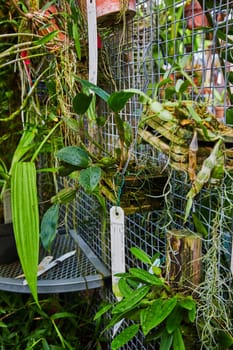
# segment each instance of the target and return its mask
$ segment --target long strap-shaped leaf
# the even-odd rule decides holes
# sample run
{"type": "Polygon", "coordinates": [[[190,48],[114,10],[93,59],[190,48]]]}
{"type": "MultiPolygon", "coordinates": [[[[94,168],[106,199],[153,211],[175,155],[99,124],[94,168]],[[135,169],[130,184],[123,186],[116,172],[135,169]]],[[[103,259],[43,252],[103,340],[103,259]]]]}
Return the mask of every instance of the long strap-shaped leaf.
{"type": "Polygon", "coordinates": [[[36,302],[38,302],[37,289],[37,272],[39,249],[39,217],[37,193],[36,172],[35,166],[33,162],[16,162],[13,168],[11,182],[12,198],[11,196],[12,208],[12,217],[15,237],[18,253],[22,268],[32,294],[36,302]]]}

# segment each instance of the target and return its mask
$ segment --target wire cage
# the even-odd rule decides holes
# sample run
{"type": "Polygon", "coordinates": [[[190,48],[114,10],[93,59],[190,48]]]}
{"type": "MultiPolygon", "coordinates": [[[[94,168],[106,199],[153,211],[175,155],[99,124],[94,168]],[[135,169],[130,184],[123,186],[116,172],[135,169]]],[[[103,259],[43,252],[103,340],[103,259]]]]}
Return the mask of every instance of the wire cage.
{"type": "MultiPolygon", "coordinates": [[[[231,46],[232,42],[231,31],[233,1],[186,1],[138,0],[136,17],[127,22],[127,27],[123,28],[122,24],[117,25],[103,38],[103,47],[99,53],[109,65],[107,72],[101,64],[99,71],[99,84],[108,88],[109,92],[131,88],[139,89],[151,96],[158,92],[156,84],[169,77],[170,91],[169,86],[160,84],[158,99],[162,101],[170,96],[175,100],[179,98],[179,90],[172,90],[173,85],[189,80],[182,94],[184,98],[204,105],[210,114],[226,125],[232,125],[232,69],[231,46]]],[[[192,207],[188,220],[184,223],[184,218],[187,201],[187,194],[191,186],[189,174],[181,169],[172,169],[163,193],[164,199],[164,207],[146,212],[139,211],[125,217],[125,233],[126,269],[141,264],[130,254],[130,248],[135,246],[141,248],[150,256],[157,253],[165,260],[167,245],[167,231],[172,230],[180,231],[188,229],[194,232],[200,231],[202,243],[202,270],[201,283],[194,288],[201,304],[197,311],[197,323],[202,322],[206,325],[199,332],[199,339],[191,340],[190,349],[220,349],[220,341],[221,325],[225,328],[227,336],[232,337],[232,267],[232,177],[230,160],[226,169],[225,176],[217,182],[205,184],[192,202],[192,207]]],[[[80,193],[79,208],[77,212],[78,226],[81,235],[106,265],[111,269],[111,254],[108,230],[101,238],[101,218],[92,198],[86,198],[86,194],[80,193]]],[[[135,162],[147,164],[148,159],[163,169],[169,166],[170,157],[146,142],[139,144],[135,141],[131,155],[135,162]]],[[[135,95],[127,104],[125,110],[121,112],[122,119],[129,122],[137,140],[138,126],[143,106],[135,95]]],[[[103,130],[104,144],[108,152],[113,152],[118,142],[118,137],[113,117],[108,110],[102,108],[100,114],[105,116],[107,121],[103,130]]],[[[121,349],[152,349],[159,348],[159,343],[146,344],[144,336],[141,333],[121,349]]],[[[225,145],[230,154],[232,147],[232,142],[225,145]]],[[[112,293],[106,290],[107,297],[112,300],[112,293]]],[[[124,321],[123,328],[130,324],[124,321]]],[[[107,217],[107,227],[109,227],[109,217],[107,217]]],[[[108,202],[108,209],[113,205],[108,202]]],[[[158,135],[161,140],[164,135],[158,135]]]]}
{"type": "MultiPolygon", "coordinates": [[[[123,191],[131,162],[144,172],[151,165],[166,176],[160,193],[151,192],[152,186],[159,179],[153,178],[148,187],[145,180],[135,186],[129,191],[137,193],[138,188],[144,190],[143,197],[155,199],[157,205],[151,204],[145,208],[140,202],[133,211],[131,203],[125,207],[125,268],[138,267],[145,268],[144,264],[137,260],[130,251],[131,247],[138,247],[151,257],[158,253],[163,268],[166,264],[166,258],[170,248],[175,253],[173,248],[167,246],[168,232],[191,231],[198,235],[202,242],[201,255],[201,282],[197,285],[192,285],[189,291],[198,298],[197,315],[198,337],[190,340],[187,349],[228,349],[228,345],[221,344],[222,340],[227,344],[233,339],[232,282],[233,266],[232,237],[233,219],[232,150],[233,138],[231,134],[224,141],[224,156],[227,160],[224,174],[218,178],[208,178],[201,186],[200,190],[192,199],[186,221],[187,195],[192,187],[189,170],[185,161],[191,140],[189,138],[182,145],[186,153],[180,152],[173,165],[171,151],[174,146],[173,134],[165,133],[149,124],[145,129],[150,131],[150,139],[157,140],[151,143],[141,136],[140,121],[145,107],[136,93],[120,113],[121,118],[131,126],[134,140],[129,150],[127,159],[120,178],[114,177],[117,201],[113,203],[107,198],[107,215],[103,215],[102,209],[94,197],[80,190],[72,204],[62,207],[60,220],[61,226],[71,233],[85,253],[90,249],[88,262],[80,255],[79,266],[72,260],[81,277],[85,277],[81,282],[84,289],[86,274],[97,274],[99,279],[96,285],[93,280],[92,288],[102,286],[101,273],[108,277],[112,262],[110,232],[110,210],[113,205],[122,205],[123,191]],[[94,266],[89,268],[89,261],[93,262],[94,266]],[[157,147],[162,141],[165,146],[157,147]],[[80,272],[81,264],[85,268],[80,272]]],[[[206,122],[204,132],[215,131],[215,124],[220,122],[226,126],[233,124],[232,28],[233,14],[233,1],[198,0],[137,0],[137,10],[135,16],[125,22],[118,23],[111,27],[99,24],[98,31],[102,41],[102,46],[99,50],[99,85],[110,93],[114,91],[135,88],[152,97],[156,96],[158,102],[170,100],[174,103],[182,101],[203,106],[208,117],[212,116],[217,121],[212,125],[209,118],[206,122]]],[[[105,118],[98,131],[106,154],[113,154],[118,147],[119,137],[113,115],[105,105],[97,100],[98,116],[105,118]]],[[[147,343],[143,335],[140,331],[137,336],[120,348],[126,350],[139,350],[159,349],[160,345],[158,341],[147,343]]],[[[201,153],[200,162],[195,170],[195,177],[217,140],[200,144],[207,152],[201,153]]],[[[100,293],[111,302],[115,297],[107,285],[100,293]]],[[[130,323],[124,321],[119,329],[127,328],[130,323]]],[[[188,118],[183,118],[184,125],[190,125],[188,118]]],[[[70,249],[78,249],[72,240],[70,249]]],[[[109,350],[112,337],[109,333],[109,350]]],[[[222,158],[214,161],[221,164],[222,158]]],[[[66,264],[65,275],[70,265],[66,264]]]]}

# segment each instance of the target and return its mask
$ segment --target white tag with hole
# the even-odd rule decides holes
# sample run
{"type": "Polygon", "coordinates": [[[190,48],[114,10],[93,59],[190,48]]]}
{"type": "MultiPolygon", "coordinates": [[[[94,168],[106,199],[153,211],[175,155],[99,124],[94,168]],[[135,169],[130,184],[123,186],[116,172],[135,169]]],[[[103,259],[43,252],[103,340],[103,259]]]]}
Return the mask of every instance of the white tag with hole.
{"type": "Polygon", "coordinates": [[[87,8],[88,30],[88,34],[89,62],[89,81],[94,84],[96,85],[97,83],[97,74],[98,68],[97,70],[98,63],[98,59],[97,38],[97,28],[96,7],[96,1],[92,0],[87,0],[87,8]]]}
{"type": "MultiPolygon", "coordinates": [[[[111,257],[112,279],[112,290],[114,294],[118,301],[120,301],[122,297],[118,285],[119,277],[115,276],[116,273],[125,273],[125,241],[124,218],[124,212],[122,208],[117,206],[115,206],[110,209],[110,218],[111,240],[111,257]]],[[[123,320],[114,325],[112,337],[114,337],[121,325],[123,321],[123,320]]]]}
{"type": "Polygon", "coordinates": [[[125,272],[125,244],[124,221],[124,212],[122,208],[117,206],[115,206],[110,209],[110,218],[111,240],[111,256],[112,278],[112,289],[114,294],[119,301],[121,298],[120,292],[118,286],[119,277],[114,276],[117,273],[121,273],[125,272]]]}

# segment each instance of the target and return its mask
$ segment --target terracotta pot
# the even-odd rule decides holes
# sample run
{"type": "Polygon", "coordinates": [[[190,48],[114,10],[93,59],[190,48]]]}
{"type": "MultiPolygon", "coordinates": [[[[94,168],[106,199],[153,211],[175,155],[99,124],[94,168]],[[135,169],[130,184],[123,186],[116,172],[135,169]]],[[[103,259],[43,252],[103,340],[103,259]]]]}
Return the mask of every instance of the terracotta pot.
{"type": "Polygon", "coordinates": [[[223,106],[215,106],[215,114],[216,118],[220,121],[224,121],[225,111],[225,107],[223,106]]]}
{"type": "Polygon", "coordinates": [[[52,5],[44,11],[41,10],[37,12],[37,14],[40,19],[37,24],[38,28],[37,31],[39,35],[44,36],[45,36],[55,31],[59,31],[58,32],[56,36],[57,41],[56,43],[52,42],[47,43],[47,45],[46,45],[49,50],[54,51],[62,47],[63,46],[65,41],[67,42],[68,40],[67,36],[63,33],[62,29],[59,27],[59,23],[56,18],[56,16],[60,13],[55,5],[52,5]],[[40,24],[42,23],[43,25],[40,24]]]}
{"type": "MultiPolygon", "coordinates": [[[[97,19],[98,23],[107,23],[107,24],[119,22],[120,21],[121,5],[121,0],[96,0],[96,7],[97,19]]],[[[136,14],[136,0],[128,0],[128,6],[125,13],[127,19],[131,18],[132,17],[136,14]]]]}
{"type": "Polygon", "coordinates": [[[187,18],[187,28],[191,30],[195,29],[193,28],[205,27],[209,27],[209,24],[206,16],[201,6],[197,0],[193,0],[192,2],[186,5],[184,10],[185,18],[187,18]]]}
{"type": "Polygon", "coordinates": [[[9,224],[0,224],[0,264],[8,264],[18,260],[18,256],[15,241],[13,230],[13,227],[11,223],[7,223],[9,224]]]}

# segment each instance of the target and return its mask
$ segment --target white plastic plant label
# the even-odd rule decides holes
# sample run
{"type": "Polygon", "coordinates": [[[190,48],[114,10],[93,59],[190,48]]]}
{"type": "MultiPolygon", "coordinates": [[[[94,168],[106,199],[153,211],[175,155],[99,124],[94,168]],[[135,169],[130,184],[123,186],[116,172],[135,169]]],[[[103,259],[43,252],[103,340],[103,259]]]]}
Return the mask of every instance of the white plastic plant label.
{"type": "Polygon", "coordinates": [[[94,84],[96,85],[97,83],[97,68],[98,62],[97,41],[97,29],[96,8],[96,0],[87,0],[87,8],[88,28],[89,56],[89,81],[94,84]]]}
{"type": "Polygon", "coordinates": [[[125,273],[125,243],[124,220],[124,212],[122,208],[117,206],[115,206],[110,209],[110,219],[111,241],[111,256],[112,278],[112,289],[115,296],[119,301],[121,298],[120,292],[118,286],[119,277],[114,276],[117,273],[125,273]]]}

